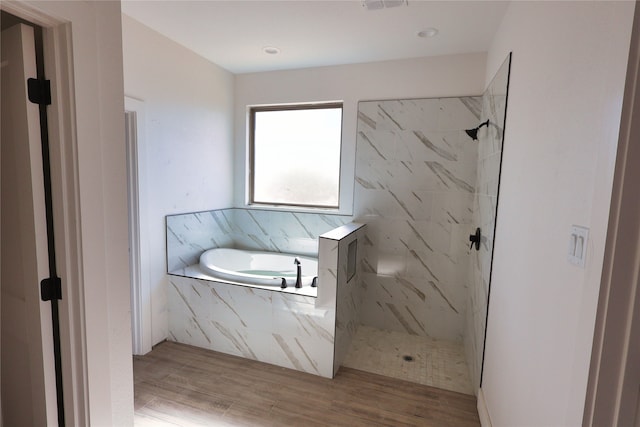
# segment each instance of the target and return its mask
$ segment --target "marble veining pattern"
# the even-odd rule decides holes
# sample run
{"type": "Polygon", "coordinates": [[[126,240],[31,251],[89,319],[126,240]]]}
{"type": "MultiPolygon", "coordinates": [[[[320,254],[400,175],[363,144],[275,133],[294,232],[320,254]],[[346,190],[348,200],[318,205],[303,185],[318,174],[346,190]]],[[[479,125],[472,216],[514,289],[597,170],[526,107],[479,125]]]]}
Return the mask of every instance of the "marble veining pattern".
{"type": "Polygon", "coordinates": [[[350,222],[352,217],[335,215],[232,208],[228,209],[166,216],[167,251],[167,272],[173,272],[198,264],[201,253],[208,249],[222,247],[252,250],[260,250],[316,256],[318,252],[318,236],[328,231],[350,222]]]}
{"type": "Polygon", "coordinates": [[[179,215],[167,216],[166,220],[167,240],[167,270],[171,271],[197,263],[200,255],[204,250],[215,247],[225,247],[233,244],[233,230],[225,216],[223,211],[210,211],[179,215]]]}
{"type": "Polygon", "coordinates": [[[335,318],[335,309],[329,308],[315,309],[315,298],[274,292],[258,289],[230,286],[224,284],[184,277],[172,276],[169,281],[169,336],[171,340],[315,374],[327,377],[333,377],[333,357],[335,318]]]}
{"type": "Polygon", "coordinates": [[[467,239],[474,228],[473,207],[478,158],[478,146],[463,131],[479,125],[483,100],[479,97],[467,97],[359,102],[356,156],[356,183],[354,197],[355,221],[368,223],[363,246],[362,274],[366,291],[362,308],[362,323],[376,328],[459,342],[463,339],[466,307],[468,258],[469,254],[467,239]]]}

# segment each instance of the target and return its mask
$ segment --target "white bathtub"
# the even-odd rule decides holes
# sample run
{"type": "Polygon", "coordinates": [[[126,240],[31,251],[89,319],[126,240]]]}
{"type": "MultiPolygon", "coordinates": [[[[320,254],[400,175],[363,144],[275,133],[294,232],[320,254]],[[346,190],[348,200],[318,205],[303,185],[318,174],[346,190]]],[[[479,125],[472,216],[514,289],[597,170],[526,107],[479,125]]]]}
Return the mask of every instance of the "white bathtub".
{"type": "Polygon", "coordinates": [[[283,277],[286,281],[287,287],[295,287],[297,272],[295,258],[299,259],[302,270],[302,286],[306,287],[311,285],[313,278],[317,276],[318,263],[316,258],[304,256],[271,252],[252,251],[224,248],[206,250],[200,257],[200,268],[206,273],[214,277],[235,282],[256,285],[281,287],[283,277]]]}

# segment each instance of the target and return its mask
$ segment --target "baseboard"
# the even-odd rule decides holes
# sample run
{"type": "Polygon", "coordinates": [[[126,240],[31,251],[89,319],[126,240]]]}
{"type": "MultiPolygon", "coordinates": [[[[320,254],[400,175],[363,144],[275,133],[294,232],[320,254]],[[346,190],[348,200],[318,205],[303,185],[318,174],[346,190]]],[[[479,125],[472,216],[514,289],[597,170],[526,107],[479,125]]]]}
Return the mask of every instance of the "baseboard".
{"type": "Polygon", "coordinates": [[[481,425],[483,427],[492,427],[491,421],[484,396],[482,388],[480,388],[478,392],[477,399],[477,408],[481,425]]]}

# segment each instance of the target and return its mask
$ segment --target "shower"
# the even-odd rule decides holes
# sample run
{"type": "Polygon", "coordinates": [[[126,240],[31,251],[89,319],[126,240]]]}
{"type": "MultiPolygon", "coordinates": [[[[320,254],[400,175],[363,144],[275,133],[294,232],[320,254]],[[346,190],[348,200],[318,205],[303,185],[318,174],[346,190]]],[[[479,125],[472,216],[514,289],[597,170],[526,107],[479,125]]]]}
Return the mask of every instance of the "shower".
{"type": "Polygon", "coordinates": [[[484,126],[488,126],[490,122],[489,121],[489,120],[484,121],[486,122],[481,123],[478,127],[470,129],[465,130],[468,136],[472,138],[472,140],[476,141],[478,140],[477,136],[478,130],[484,126]]]}
{"type": "Polygon", "coordinates": [[[481,382],[487,312],[492,260],[510,64],[509,55],[482,96],[359,101],[354,200],[354,219],[367,223],[363,281],[368,285],[360,310],[360,323],[343,366],[381,374],[467,394],[476,394],[481,382]],[[484,127],[492,128],[478,139],[478,131],[484,127]],[[462,129],[476,144],[467,144],[462,129]]]}

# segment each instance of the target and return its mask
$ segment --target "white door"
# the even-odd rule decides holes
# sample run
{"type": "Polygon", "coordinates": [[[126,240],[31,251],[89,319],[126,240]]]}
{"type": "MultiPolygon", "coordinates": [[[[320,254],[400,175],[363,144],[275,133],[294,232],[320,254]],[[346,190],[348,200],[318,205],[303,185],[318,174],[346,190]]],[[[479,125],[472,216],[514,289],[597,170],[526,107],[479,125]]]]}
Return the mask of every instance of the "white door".
{"type": "Polygon", "coordinates": [[[0,293],[1,333],[0,346],[2,417],[4,426],[34,426],[55,425],[57,419],[51,331],[51,315],[49,303],[41,302],[39,292],[39,281],[48,276],[48,264],[43,175],[38,106],[27,100],[27,78],[36,77],[35,49],[33,28],[20,24],[3,31],[1,35],[1,73],[0,206],[0,293]]]}

